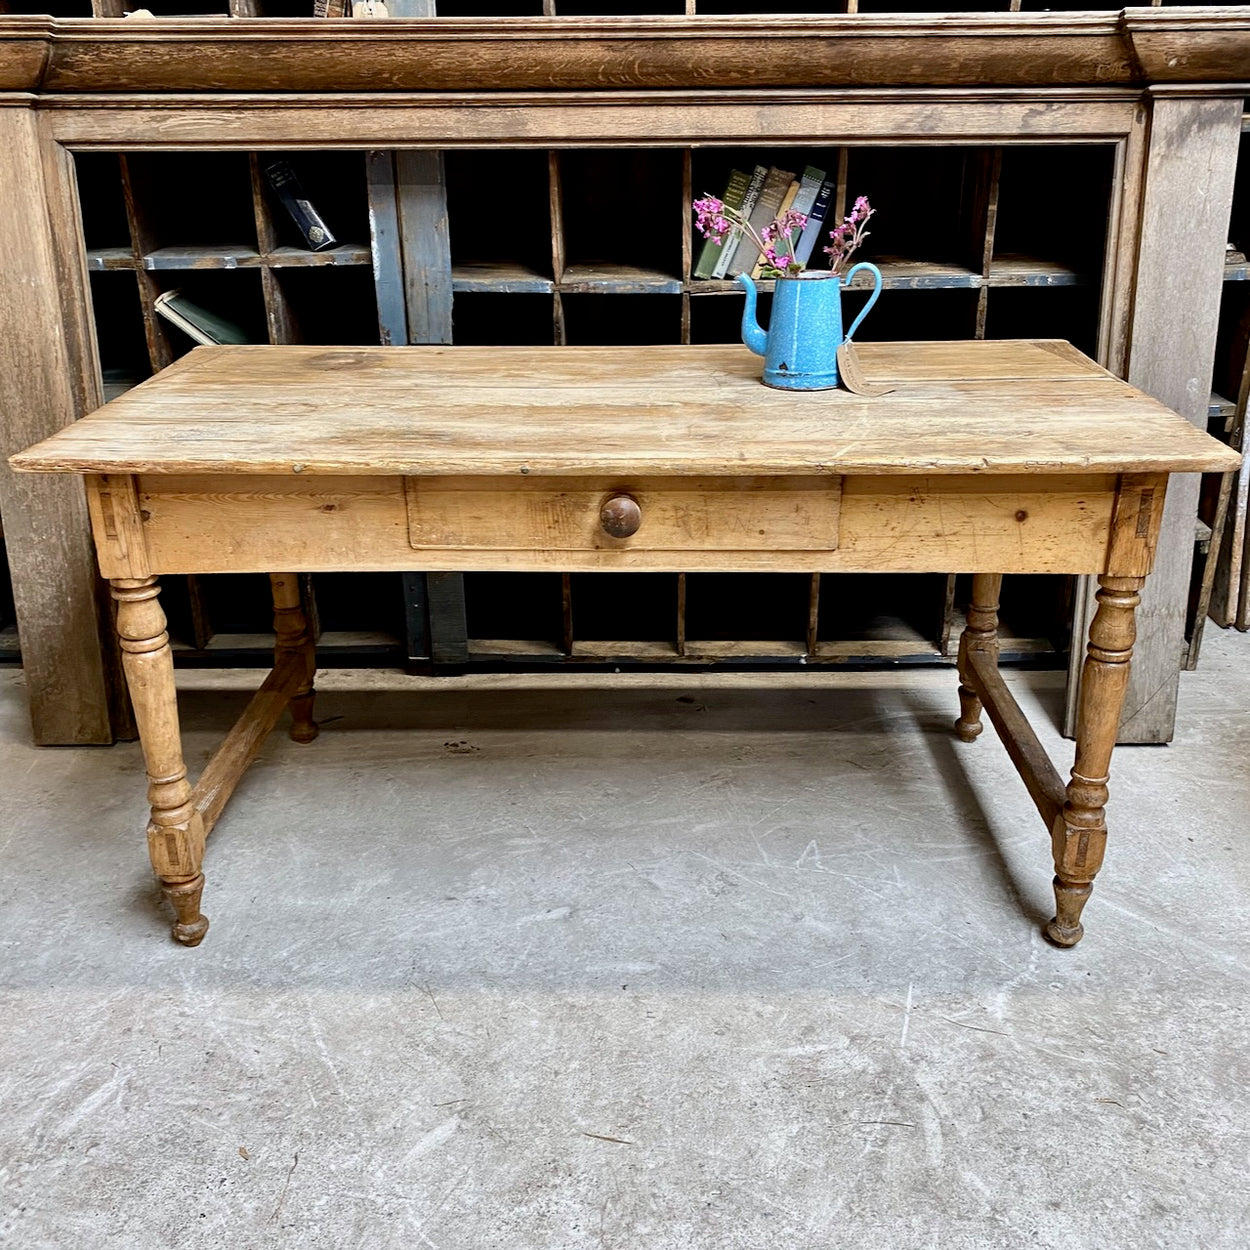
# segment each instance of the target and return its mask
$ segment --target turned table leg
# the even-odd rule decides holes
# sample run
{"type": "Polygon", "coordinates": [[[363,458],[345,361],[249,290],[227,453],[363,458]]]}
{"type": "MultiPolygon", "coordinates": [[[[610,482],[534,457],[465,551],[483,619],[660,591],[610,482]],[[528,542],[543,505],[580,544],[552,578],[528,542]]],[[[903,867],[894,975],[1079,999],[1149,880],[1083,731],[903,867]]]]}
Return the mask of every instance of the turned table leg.
{"type": "Polygon", "coordinates": [[[289,707],[292,719],[290,738],[299,743],[309,743],[318,736],[319,728],[313,717],[315,666],[315,646],[301,603],[297,574],[270,574],[274,611],[275,663],[280,663],[286,655],[295,654],[302,658],[306,670],[304,682],[291,697],[289,707]]]}
{"type": "Polygon", "coordinates": [[[972,685],[969,668],[969,655],[974,652],[989,654],[996,662],[999,650],[998,627],[998,610],[1002,574],[979,573],[973,576],[971,599],[966,618],[967,623],[960,639],[957,664],[960,679],[959,694],[961,713],[955,724],[956,735],[963,741],[972,743],[984,728],[981,721],[982,704],[972,685]]]}
{"type": "Polygon", "coordinates": [[[1083,936],[1081,913],[1092,891],[1092,882],[1103,860],[1106,841],[1105,806],[1107,801],[1110,761],[1117,736],[1135,638],[1135,612],[1145,578],[1102,576],[1098,578],[1097,610],[1091,624],[1079,700],[1075,759],[1065,802],[1052,831],[1055,871],[1056,915],[1045,928],[1046,937],[1062,947],[1074,946],[1083,936]]]}
{"type": "Polygon", "coordinates": [[[156,577],[137,579],[112,579],[111,592],[117,603],[117,626],[124,670],[132,701],[146,767],[151,815],[147,830],[150,857],[166,898],[173,904],[177,918],[172,930],[174,938],[188,947],[200,944],[210,924],[199,909],[204,877],[200,871],[205,839],[202,817],[194,805],[181,747],[172,656],[156,577]]]}

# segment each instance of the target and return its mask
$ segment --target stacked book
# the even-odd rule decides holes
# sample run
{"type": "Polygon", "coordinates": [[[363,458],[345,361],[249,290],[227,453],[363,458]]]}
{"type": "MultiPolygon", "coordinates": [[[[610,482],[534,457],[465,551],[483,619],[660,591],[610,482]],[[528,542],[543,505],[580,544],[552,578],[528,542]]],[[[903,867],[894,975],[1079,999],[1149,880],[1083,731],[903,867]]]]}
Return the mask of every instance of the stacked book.
{"type": "MultiPolygon", "coordinates": [[[[795,259],[805,266],[813,252],[835,191],[835,182],[829,179],[824,171],[808,165],[800,176],[779,168],[756,165],[751,175],[736,169],[731,173],[722,198],[726,206],[739,211],[757,233],[780,215],[790,210],[807,215],[808,223],[795,246],[795,259]]],[[[726,278],[745,272],[758,277],[763,265],[762,255],[742,230],[734,230],[722,243],[708,238],[699,254],[693,272],[695,278],[726,278]]]]}

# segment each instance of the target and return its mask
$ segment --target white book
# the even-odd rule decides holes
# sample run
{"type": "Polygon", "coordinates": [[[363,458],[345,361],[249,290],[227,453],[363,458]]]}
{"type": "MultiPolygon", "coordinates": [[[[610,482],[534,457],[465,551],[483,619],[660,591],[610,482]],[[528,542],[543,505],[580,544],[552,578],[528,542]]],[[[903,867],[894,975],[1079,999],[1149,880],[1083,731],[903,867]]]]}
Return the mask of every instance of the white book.
{"type": "Polygon", "coordinates": [[[183,331],[197,343],[202,345],[233,344],[245,344],[250,341],[237,325],[202,308],[183,297],[179,290],[174,289],[157,296],[154,302],[155,311],[183,331]]]}

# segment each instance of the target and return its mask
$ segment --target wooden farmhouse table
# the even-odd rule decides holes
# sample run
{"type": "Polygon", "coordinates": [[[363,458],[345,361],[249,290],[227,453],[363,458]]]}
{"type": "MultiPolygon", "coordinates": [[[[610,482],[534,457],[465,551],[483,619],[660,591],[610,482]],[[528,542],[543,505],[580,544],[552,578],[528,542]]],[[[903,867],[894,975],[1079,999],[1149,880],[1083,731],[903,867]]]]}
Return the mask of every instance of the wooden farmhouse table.
{"type": "Polygon", "coordinates": [[[121,649],[147,767],[150,859],[176,914],[173,937],[193,947],[209,927],[200,909],[204,841],[266,735],[289,707],[295,741],[313,741],[314,645],[300,606],[298,572],[420,570],[972,572],[972,601],[958,656],[961,739],[976,738],[985,708],[1052,835],[1056,913],[1044,931],[1060,947],[1082,939],[1081,914],[1104,854],[1108,771],[1134,642],[1134,612],[1152,563],[1170,473],[1230,471],[1240,460],[1231,450],[1059,340],[865,344],[859,349],[866,375],[895,389],[882,397],[773,391],[760,384],[760,361],[741,347],[562,348],[203,346],[136,388],[10,461],[15,469],[84,475],[100,571],[111,583],[121,649]],[[194,786],[181,751],[172,656],[158,594],[161,574],[268,572],[275,602],[275,666],[194,786]],[[1096,574],[1100,586],[1084,664],[1074,767],[1066,787],[997,671],[997,602],[1003,573],[1096,574]]]}

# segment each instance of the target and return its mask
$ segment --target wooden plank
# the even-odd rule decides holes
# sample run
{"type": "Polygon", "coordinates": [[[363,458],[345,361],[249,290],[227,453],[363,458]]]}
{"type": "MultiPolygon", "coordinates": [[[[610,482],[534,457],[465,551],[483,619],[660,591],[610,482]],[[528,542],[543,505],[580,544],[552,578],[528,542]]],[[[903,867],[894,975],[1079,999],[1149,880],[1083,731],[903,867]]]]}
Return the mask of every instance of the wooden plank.
{"type": "Polygon", "coordinates": [[[192,802],[201,815],[205,838],[209,835],[230,797],[289,703],[291,696],[306,683],[306,667],[300,655],[288,655],[279,660],[210,759],[193,789],[192,802]]]}
{"type": "Polygon", "coordinates": [[[553,280],[522,264],[508,261],[453,265],[452,270],[452,288],[454,293],[526,293],[549,294],[556,289],[553,280]]]}
{"type": "Polygon", "coordinates": [[[895,389],[871,399],[841,391],[785,392],[759,385],[759,360],[741,346],[665,346],[647,348],[416,348],[212,347],[195,349],[180,367],[124,394],[99,412],[11,460],[16,469],[69,472],[320,474],[392,473],[402,475],[526,474],[735,476],[909,473],[913,474],[1224,471],[1239,464],[1236,453],[1065,346],[1042,340],[862,345],[860,352],[867,375],[895,389]]]}
{"type": "MultiPolygon", "coordinates": [[[[430,629],[430,655],[434,666],[454,669],[466,663],[469,657],[468,639],[463,580],[460,574],[455,572],[431,572],[426,574],[428,608],[430,629]]],[[[411,549],[406,557],[411,562],[411,549]]]]}
{"type": "Polygon", "coordinates": [[[147,207],[151,190],[144,162],[123,155],[119,159],[124,201],[130,234],[140,303],[151,369],[156,372],[168,366],[174,358],[165,323],[155,310],[155,299],[161,292],[160,286],[145,268],[143,256],[155,247],[155,234],[150,221],[147,207]]]}
{"type": "MultiPolygon", "coordinates": [[[[86,265],[78,225],[70,154],[42,145],[36,115],[23,109],[0,108],[0,220],[10,224],[0,232],[0,327],[0,374],[4,379],[4,420],[0,428],[0,457],[63,426],[99,400],[98,366],[89,330],[86,265]]],[[[109,681],[102,652],[99,589],[81,482],[15,476],[0,462],[0,502],[34,738],[40,745],[111,742],[109,681]]]]}
{"type": "Polygon", "coordinates": [[[915,89],[906,93],[859,91],[736,91],[719,96],[688,91],[639,95],[602,91],[593,95],[509,93],[449,99],[446,94],[369,95],[366,109],[357,96],[315,104],[265,95],[236,97],[206,96],[192,101],[146,96],[117,110],[98,97],[48,97],[43,103],[57,139],[68,144],[141,152],[165,148],[280,147],[288,151],[411,146],[434,149],[464,146],[539,148],[640,146],[682,148],[693,144],[788,142],[832,144],[901,142],[934,145],[999,141],[1006,133],[1021,141],[1106,142],[1129,133],[1140,94],[1137,90],[1057,88],[1039,103],[1036,91],[1002,92],[915,89]]]}
{"type": "Polygon", "coordinates": [[[365,156],[371,239],[370,243],[379,325],[379,342],[385,346],[405,343],[407,339],[407,316],[403,270],[403,256],[395,182],[394,153],[387,151],[371,151],[365,156]]]}
{"type": "Polygon", "coordinates": [[[968,676],[1048,830],[1062,809],[1066,796],[1064,783],[999,671],[994,656],[983,652],[971,651],[968,656],[968,676]]]}
{"type": "MultiPolygon", "coordinates": [[[[1241,98],[1209,99],[1165,96],[1153,100],[1130,339],[1128,380],[1168,405],[1200,429],[1206,427],[1228,228],[1241,127],[1241,98]],[[1186,238],[1186,264],[1175,264],[1175,239],[1186,238]]],[[[1191,576],[1199,484],[1196,478],[1182,477],[1171,481],[1155,566],[1137,615],[1138,635],[1119,738],[1123,742],[1164,742],[1172,738],[1191,576]]],[[[1081,658],[1074,647],[1065,732],[1075,733],[1081,658]]],[[[1092,619],[1092,587],[1088,587],[1078,626],[1092,619]]]]}
{"type": "Polygon", "coordinates": [[[562,293],[645,294],[680,294],[684,287],[679,276],[656,270],[620,264],[597,263],[566,266],[558,286],[562,293]]]}
{"type": "Polygon", "coordinates": [[[408,331],[407,342],[417,344],[451,344],[452,286],[446,195],[441,152],[402,151],[395,153],[396,192],[404,276],[408,331]]]}

